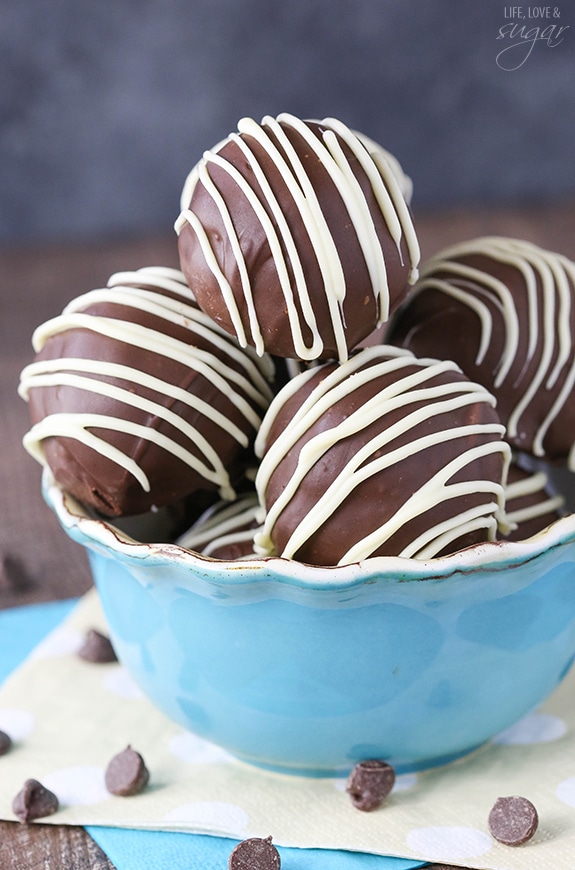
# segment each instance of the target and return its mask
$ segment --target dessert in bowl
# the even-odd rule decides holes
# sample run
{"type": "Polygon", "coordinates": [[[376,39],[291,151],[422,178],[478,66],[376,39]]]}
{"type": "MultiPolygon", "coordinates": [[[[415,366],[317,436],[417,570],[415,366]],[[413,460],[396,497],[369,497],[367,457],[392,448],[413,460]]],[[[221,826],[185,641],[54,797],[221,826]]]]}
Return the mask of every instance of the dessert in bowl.
{"type": "Polygon", "coordinates": [[[473,750],[535,708],[551,693],[567,672],[575,655],[575,516],[565,516],[527,541],[485,543],[430,561],[380,556],[351,565],[323,568],[275,557],[229,561],[211,559],[173,544],[139,543],[104,519],[95,519],[45,473],[44,494],[68,536],[86,547],[117,655],[144,693],[170,718],[247,762],[284,772],[314,775],[342,775],[360,759],[384,758],[401,772],[441,764],[473,750]]]}
{"type": "Polygon", "coordinates": [[[418,279],[419,249],[409,204],[411,185],[392,155],[334,119],[305,122],[284,115],[239,123],[238,131],[205,155],[185,181],[177,227],[181,271],[158,266],[113,275],[107,287],[81,295],[33,335],[36,358],[22,373],[20,393],[29,403],[32,426],[23,443],[44,466],[44,495],[67,533],[86,548],[118,656],[147,696],[172,719],[248,762],[278,771],[314,775],[341,775],[363,759],[382,758],[400,771],[437,765],[474,750],[543,701],[567,672],[575,656],[575,519],[563,513],[563,498],[548,489],[545,462],[575,468],[572,433],[575,331],[575,267],[564,258],[511,239],[475,239],[470,250],[447,251],[435,275],[433,260],[418,279]]]}

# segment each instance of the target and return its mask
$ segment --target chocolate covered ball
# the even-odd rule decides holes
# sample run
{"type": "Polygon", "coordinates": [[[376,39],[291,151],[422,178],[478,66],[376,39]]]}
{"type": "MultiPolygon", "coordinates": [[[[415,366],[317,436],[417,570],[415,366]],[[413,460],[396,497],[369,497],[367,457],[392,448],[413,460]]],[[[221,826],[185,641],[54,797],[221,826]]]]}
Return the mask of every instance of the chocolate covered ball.
{"type": "Polygon", "coordinates": [[[561,494],[554,492],[547,474],[543,471],[530,471],[522,468],[514,462],[510,465],[505,492],[506,515],[511,530],[504,536],[506,540],[519,541],[530,537],[545,529],[564,514],[565,500],[561,494]]]}
{"type": "Polygon", "coordinates": [[[254,556],[254,533],[259,528],[261,511],[256,492],[251,491],[232,502],[219,502],[211,507],[176,541],[181,546],[206,556],[223,560],[236,560],[254,556]]]}
{"type": "Polygon", "coordinates": [[[345,364],[327,363],[296,376],[281,390],[268,409],[256,441],[256,453],[262,457],[255,484],[266,515],[262,530],[254,538],[259,555],[278,555],[315,565],[347,564],[373,556],[386,555],[426,559],[494,538],[499,523],[506,528],[503,506],[503,486],[510,454],[492,396],[482,387],[468,380],[453,363],[417,359],[405,349],[376,345],[357,352],[345,364]]]}
{"type": "Polygon", "coordinates": [[[567,462],[575,470],[575,265],[565,257],[523,241],[501,237],[484,237],[462,243],[441,251],[422,267],[420,279],[385,340],[410,349],[417,355],[454,360],[470,379],[480,382],[496,397],[498,412],[507,429],[507,437],[514,449],[538,457],[567,462]]]}
{"type": "Polygon", "coordinates": [[[323,358],[347,359],[349,351],[395,311],[418,274],[419,246],[406,200],[411,188],[396,160],[369,139],[353,132],[339,120],[304,121],[285,113],[275,118],[266,116],[260,123],[246,117],[238,123],[238,131],[204,155],[188,176],[181,196],[181,213],[176,223],[181,268],[195,291],[199,305],[223,328],[236,336],[242,346],[251,345],[259,352],[306,361],[323,358]]]}
{"type": "Polygon", "coordinates": [[[269,358],[258,358],[253,349],[244,349],[199,309],[181,271],[166,268],[152,267],[113,275],[106,288],[94,290],[73,300],[60,315],[40,326],[33,335],[37,359],[22,372],[20,392],[29,402],[32,427],[24,438],[25,447],[42,463],[49,465],[58,483],[81,502],[108,517],[137,514],[174,502],[196,491],[212,490],[225,500],[235,497],[234,486],[249,459],[254,437],[272,395],[268,382],[273,370],[269,358]]]}

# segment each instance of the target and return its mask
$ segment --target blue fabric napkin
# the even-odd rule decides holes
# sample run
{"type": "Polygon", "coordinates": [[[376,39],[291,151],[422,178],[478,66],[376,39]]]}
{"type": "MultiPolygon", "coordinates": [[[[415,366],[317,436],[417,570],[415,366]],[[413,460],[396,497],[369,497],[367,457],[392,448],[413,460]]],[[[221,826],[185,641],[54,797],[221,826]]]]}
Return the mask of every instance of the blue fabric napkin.
{"type": "MultiPolygon", "coordinates": [[[[148,870],[151,866],[181,870],[223,870],[228,866],[228,858],[237,841],[219,837],[183,833],[139,831],[89,826],[85,828],[119,870],[148,870]]],[[[426,865],[412,860],[377,856],[370,854],[328,850],[277,847],[280,854],[282,870],[410,870],[426,865]]]]}
{"type": "MultiPolygon", "coordinates": [[[[107,855],[118,870],[147,870],[151,867],[163,867],[178,870],[223,870],[236,841],[225,838],[184,833],[162,832],[91,826],[85,829],[107,855]]],[[[68,615],[77,603],[76,598],[68,600],[32,605],[0,611],[0,683],[29,654],[40,641],[68,615]]],[[[342,851],[278,847],[284,870],[409,870],[425,866],[425,862],[342,851]]]]}

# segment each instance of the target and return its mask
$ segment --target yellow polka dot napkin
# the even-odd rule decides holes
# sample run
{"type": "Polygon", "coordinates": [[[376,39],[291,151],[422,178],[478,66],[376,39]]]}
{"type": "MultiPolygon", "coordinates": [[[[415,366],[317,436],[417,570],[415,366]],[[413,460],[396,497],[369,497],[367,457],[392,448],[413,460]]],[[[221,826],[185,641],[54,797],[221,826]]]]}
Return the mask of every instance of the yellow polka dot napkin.
{"type": "Polygon", "coordinates": [[[145,699],[120,664],[95,665],[76,656],[88,628],[107,630],[96,593],[90,592],[67,619],[45,639],[0,690],[0,729],[8,732],[14,741],[11,751],[0,759],[0,818],[13,820],[12,799],[27,778],[36,778],[59,796],[60,811],[42,821],[61,824],[98,825],[203,833],[240,838],[272,835],[278,846],[341,849],[441,862],[485,870],[555,870],[575,865],[575,670],[547,703],[472,756],[434,771],[400,776],[387,802],[371,814],[353,808],[341,779],[316,779],[275,774],[249,767],[168,720],[145,699]],[[540,825],[534,839],[520,847],[507,847],[492,840],[486,823],[490,808],[499,796],[524,795],[539,809],[540,825]],[[108,761],[129,744],[143,755],[152,777],[144,793],[131,798],[113,797],[105,789],[104,772],[108,761]]]}

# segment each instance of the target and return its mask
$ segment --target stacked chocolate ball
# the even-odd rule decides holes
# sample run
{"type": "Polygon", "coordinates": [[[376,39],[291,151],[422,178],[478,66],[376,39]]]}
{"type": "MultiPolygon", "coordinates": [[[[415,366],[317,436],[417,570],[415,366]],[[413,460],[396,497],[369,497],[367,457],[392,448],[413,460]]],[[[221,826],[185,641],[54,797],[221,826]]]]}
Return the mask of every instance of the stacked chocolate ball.
{"type": "Polygon", "coordinates": [[[526,537],[558,517],[562,503],[548,493],[545,473],[525,471],[525,457],[575,465],[572,386],[575,379],[575,267],[563,257],[524,242],[502,238],[477,239],[442,252],[420,268],[418,243],[410,209],[411,183],[391,154],[335,119],[308,121],[282,115],[239,122],[238,130],[204,156],[186,178],[176,228],[181,271],[152,267],[112,276],[107,287],[81,296],[34,334],[36,359],[22,374],[20,393],[29,400],[32,427],[24,443],[66,491],[100,515],[118,517],[166,508],[193,525],[179,543],[218,558],[278,556],[318,565],[337,565],[383,555],[428,559],[505,536],[526,537]]]}
{"type": "Polygon", "coordinates": [[[195,492],[213,490],[225,499],[235,498],[235,487],[243,479],[250,448],[272,395],[270,384],[273,367],[268,357],[260,358],[250,349],[244,349],[200,310],[180,271],[163,268],[147,268],[111,276],[106,288],[94,290],[73,300],[60,315],[40,326],[33,335],[37,359],[22,372],[20,392],[29,399],[32,427],[23,441],[30,452],[49,465],[59,484],[81,502],[110,517],[135,514],[175,503],[195,492]]]}

